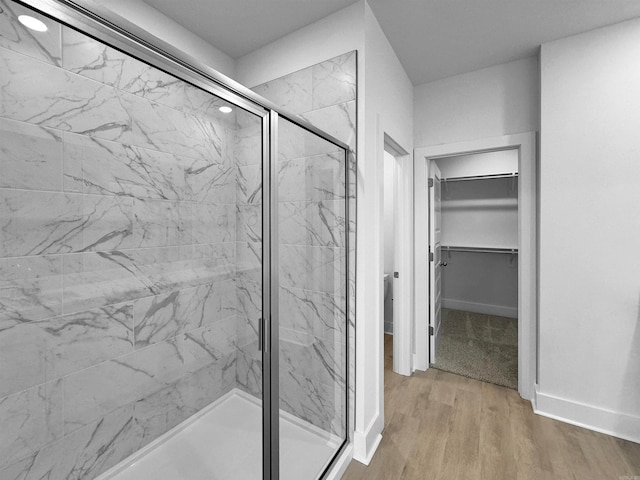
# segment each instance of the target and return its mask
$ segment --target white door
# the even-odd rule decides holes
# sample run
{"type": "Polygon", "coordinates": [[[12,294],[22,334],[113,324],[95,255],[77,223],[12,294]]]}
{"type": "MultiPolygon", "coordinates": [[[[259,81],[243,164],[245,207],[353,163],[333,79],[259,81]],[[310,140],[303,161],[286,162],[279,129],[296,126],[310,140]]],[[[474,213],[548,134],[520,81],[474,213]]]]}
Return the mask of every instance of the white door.
{"type": "Polygon", "coordinates": [[[442,270],[441,263],[441,176],[439,168],[434,161],[430,161],[429,170],[429,246],[430,250],[429,299],[430,310],[429,321],[430,344],[429,353],[429,360],[432,365],[436,362],[436,357],[439,341],[439,337],[441,322],[441,274],[442,270]]]}

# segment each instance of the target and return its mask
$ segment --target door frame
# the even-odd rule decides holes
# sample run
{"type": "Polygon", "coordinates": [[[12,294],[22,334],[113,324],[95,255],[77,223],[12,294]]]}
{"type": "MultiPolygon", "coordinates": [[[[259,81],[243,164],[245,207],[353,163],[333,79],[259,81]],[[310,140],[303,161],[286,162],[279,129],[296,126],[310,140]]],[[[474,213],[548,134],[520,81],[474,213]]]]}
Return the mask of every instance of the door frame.
{"type": "MultiPolygon", "coordinates": [[[[413,271],[414,267],[413,256],[413,210],[414,206],[413,195],[413,157],[385,132],[384,137],[384,150],[394,156],[394,242],[394,272],[398,272],[398,278],[392,278],[394,300],[393,325],[393,372],[410,377],[413,371],[413,347],[414,343],[413,320],[413,271]]],[[[384,334],[384,296],[383,294],[382,309],[382,328],[384,334]]]]}
{"type": "MultiPolygon", "coordinates": [[[[427,180],[429,160],[457,155],[512,149],[517,149],[519,154],[518,197],[518,378],[518,391],[521,397],[531,401],[537,381],[537,305],[538,301],[537,282],[537,176],[536,131],[474,140],[464,142],[416,148],[414,152],[415,212],[420,214],[428,203],[428,191],[427,180]]],[[[415,294],[415,327],[416,369],[425,370],[429,369],[428,352],[429,299],[427,295],[415,294]]],[[[416,215],[415,230],[415,292],[427,291],[429,283],[429,264],[428,251],[429,247],[428,226],[426,220],[419,221],[416,215]]]]}

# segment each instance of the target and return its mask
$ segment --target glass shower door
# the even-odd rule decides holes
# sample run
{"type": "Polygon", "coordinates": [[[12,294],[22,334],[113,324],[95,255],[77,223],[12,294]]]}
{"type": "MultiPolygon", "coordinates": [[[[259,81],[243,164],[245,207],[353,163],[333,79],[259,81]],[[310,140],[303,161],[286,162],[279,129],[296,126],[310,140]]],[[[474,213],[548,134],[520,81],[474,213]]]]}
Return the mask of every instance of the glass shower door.
{"type": "Polygon", "coordinates": [[[347,423],[347,299],[346,164],[346,154],[344,149],[285,119],[279,118],[278,128],[276,169],[277,173],[276,202],[278,229],[278,322],[279,367],[278,371],[280,480],[314,479],[320,478],[346,440],[347,423]]]}

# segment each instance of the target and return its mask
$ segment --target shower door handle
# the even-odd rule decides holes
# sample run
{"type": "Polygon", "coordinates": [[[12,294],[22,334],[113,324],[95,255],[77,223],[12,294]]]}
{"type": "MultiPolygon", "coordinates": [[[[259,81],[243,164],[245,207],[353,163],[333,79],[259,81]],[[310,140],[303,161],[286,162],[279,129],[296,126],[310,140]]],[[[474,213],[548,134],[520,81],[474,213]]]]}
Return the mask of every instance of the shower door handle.
{"type": "Polygon", "coordinates": [[[259,318],[258,321],[258,347],[259,351],[262,351],[263,347],[263,318],[259,318]]]}
{"type": "Polygon", "coordinates": [[[270,321],[269,324],[266,318],[260,318],[258,324],[258,345],[259,351],[263,351],[268,354],[269,351],[270,329],[270,321]]]}

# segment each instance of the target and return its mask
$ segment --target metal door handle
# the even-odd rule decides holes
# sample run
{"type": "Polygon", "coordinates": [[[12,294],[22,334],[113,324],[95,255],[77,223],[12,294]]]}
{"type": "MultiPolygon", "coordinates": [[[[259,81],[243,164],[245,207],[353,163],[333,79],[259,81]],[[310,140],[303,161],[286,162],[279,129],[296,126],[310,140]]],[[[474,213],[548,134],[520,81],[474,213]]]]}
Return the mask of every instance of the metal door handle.
{"type": "Polygon", "coordinates": [[[440,262],[440,266],[445,267],[449,264],[446,262],[440,262]]]}
{"type": "Polygon", "coordinates": [[[258,321],[258,347],[259,351],[262,351],[263,339],[263,318],[259,318],[258,321]]]}

